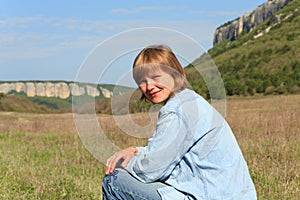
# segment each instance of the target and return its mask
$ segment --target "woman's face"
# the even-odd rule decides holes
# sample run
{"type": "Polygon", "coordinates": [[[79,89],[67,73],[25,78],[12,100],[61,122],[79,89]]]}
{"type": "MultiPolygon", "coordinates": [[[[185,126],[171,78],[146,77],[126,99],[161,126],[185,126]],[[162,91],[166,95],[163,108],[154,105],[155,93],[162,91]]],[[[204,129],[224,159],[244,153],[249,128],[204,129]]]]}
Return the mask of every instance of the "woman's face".
{"type": "Polygon", "coordinates": [[[159,69],[143,76],[139,82],[139,87],[142,92],[148,100],[155,104],[160,103],[166,102],[173,93],[174,85],[174,80],[172,76],[165,72],[159,69]]]}

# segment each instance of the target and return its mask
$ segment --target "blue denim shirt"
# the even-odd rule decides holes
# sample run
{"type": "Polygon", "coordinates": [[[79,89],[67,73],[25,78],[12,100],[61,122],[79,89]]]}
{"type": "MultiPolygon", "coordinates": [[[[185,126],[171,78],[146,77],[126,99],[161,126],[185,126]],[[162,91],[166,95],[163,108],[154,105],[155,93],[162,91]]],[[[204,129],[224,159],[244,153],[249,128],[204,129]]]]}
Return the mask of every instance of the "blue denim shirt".
{"type": "Polygon", "coordinates": [[[162,199],[174,200],[187,199],[223,199],[238,199],[236,200],[256,199],[256,193],[254,185],[249,174],[248,168],[243,156],[230,127],[221,115],[204,99],[193,91],[188,89],[185,89],[170,98],[166,104],[160,110],[155,132],[148,142],[148,145],[144,147],[138,147],[138,154],[134,156],[125,169],[142,182],[153,182],[158,181],[163,182],[168,186],[158,189],[162,199]]]}

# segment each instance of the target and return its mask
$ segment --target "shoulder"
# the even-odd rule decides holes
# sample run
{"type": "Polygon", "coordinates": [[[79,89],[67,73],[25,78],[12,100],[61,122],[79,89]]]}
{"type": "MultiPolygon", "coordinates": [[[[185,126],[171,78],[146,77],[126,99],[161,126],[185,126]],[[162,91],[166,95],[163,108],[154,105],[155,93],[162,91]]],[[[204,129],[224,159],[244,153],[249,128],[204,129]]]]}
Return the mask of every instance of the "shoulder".
{"type": "Polygon", "coordinates": [[[181,106],[190,105],[208,103],[205,99],[194,91],[189,89],[185,89],[173,95],[168,102],[168,104],[173,105],[175,105],[179,107],[181,106]]]}
{"type": "Polygon", "coordinates": [[[163,113],[170,112],[181,113],[183,108],[186,107],[192,107],[200,103],[198,102],[201,101],[202,101],[202,97],[198,94],[192,90],[188,89],[185,89],[173,95],[161,109],[160,112],[163,113]]]}
{"type": "Polygon", "coordinates": [[[202,96],[198,94],[194,91],[190,89],[185,89],[173,95],[164,106],[160,109],[161,114],[171,113],[169,112],[175,113],[181,115],[193,116],[197,115],[204,116],[212,114],[214,111],[214,109],[207,100],[205,100],[202,96]]]}

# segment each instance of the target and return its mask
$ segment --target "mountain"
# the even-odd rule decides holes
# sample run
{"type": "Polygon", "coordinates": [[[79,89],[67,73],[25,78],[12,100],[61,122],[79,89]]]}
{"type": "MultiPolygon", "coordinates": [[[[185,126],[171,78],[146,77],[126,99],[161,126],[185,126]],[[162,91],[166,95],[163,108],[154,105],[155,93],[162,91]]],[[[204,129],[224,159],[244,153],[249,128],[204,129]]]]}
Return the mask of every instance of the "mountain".
{"type": "MultiPolygon", "coordinates": [[[[215,39],[215,45],[208,52],[218,68],[221,74],[226,89],[227,95],[284,94],[289,93],[300,93],[300,0],[284,1],[275,0],[269,1],[252,12],[252,16],[266,16],[263,14],[267,11],[266,4],[280,9],[273,13],[260,24],[252,25],[250,29],[245,28],[233,37],[232,36],[238,28],[235,26],[239,20],[234,20],[223,25],[216,30],[216,36],[222,30],[231,27],[235,27],[228,36],[221,39],[215,39]],[[280,6],[274,6],[277,2],[280,6]]],[[[186,70],[191,79],[192,84],[199,93],[203,93],[209,95],[207,89],[203,86],[199,87],[200,84],[205,85],[201,77],[196,77],[194,71],[193,67],[187,67],[186,70]]],[[[192,64],[196,66],[205,62],[205,58],[201,57],[192,64]]],[[[244,21],[242,27],[248,27],[244,21]]],[[[243,19],[247,21],[245,16],[238,19],[243,19]]]]}
{"type": "Polygon", "coordinates": [[[102,96],[106,98],[113,96],[113,92],[106,88],[100,85],[90,84],[79,83],[60,81],[19,81],[15,82],[6,82],[0,83],[0,93],[6,94],[15,93],[25,93],[29,97],[39,96],[46,97],[58,97],[62,99],[65,99],[71,96],[76,96],[87,95],[93,97],[102,96]]]}
{"type": "Polygon", "coordinates": [[[103,109],[103,107],[109,107],[109,99],[115,95],[117,96],[133,89],[130,88],[119,86],[103,84],[96,84],[72,82],[60,81],[17,81],[13,82],[0,82],[0,111],[8,111],[31,112],[43,113],[56,112],[72,112],[72,106],[76,106],[76,108],[84,107],[84,104],[88,104],[95,101],[99,102],[95,105],[101,112],[108,113],[109,109],[103,109]]]}
{"type": "Polygon", "coordinates": [[[221,26],[217,28],[214,35],[213,44],[215,45],[227,39],[234,40],[240,35],[245,32],[247,33],[251,31],[252,29],[261,24],[275,13],[292,1],[293,0],[273,0],[265,3],[256,8],[256,9],[249,14],[248,13],[232,21],[228,22],[221,26]]]}

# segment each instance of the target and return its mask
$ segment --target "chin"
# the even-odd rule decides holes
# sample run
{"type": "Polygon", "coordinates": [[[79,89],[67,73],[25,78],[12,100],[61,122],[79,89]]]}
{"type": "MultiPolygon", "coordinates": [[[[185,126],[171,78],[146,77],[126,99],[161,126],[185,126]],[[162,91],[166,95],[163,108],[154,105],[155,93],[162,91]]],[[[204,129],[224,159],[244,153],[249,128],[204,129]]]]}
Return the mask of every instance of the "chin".
{"type": "Polygon", "coordinates": [[[163,102],[159,99],[149,99],[153,104],[157,104],[163,102]]]}
{"type": "Polygon", "coordinates": [[[156,100],[152,101],[154,100],[150,101],[154,104],[158,104],[162,102],[159,101],[154,101],[156,100]]]}
{"type": "Polygon", "coordinates": [[[167,101],[168,100],[157,99],[153,99],[150,101],[154,104],[159,104],[167,101]]]}

